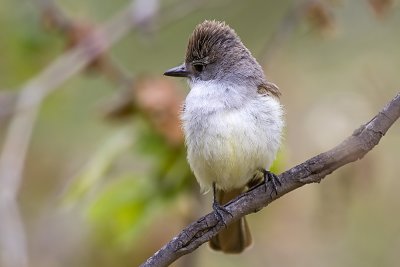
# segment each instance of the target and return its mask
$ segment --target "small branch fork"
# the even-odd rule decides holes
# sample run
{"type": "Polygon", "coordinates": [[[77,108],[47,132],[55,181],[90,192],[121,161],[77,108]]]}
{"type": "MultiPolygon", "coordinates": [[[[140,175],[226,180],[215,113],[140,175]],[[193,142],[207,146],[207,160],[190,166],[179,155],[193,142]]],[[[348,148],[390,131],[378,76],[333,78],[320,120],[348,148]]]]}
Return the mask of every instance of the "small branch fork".
{"type": "MultiPolygon", "coordinates": [[[[354,133],[335,147],[328,151],[320,154],[286,171],[278,176],[281,183],[276,192],[272,183],[268,184],[266,192],[264,184],[250,191],[244,193],[224,206],[232,216],[226,216],[225,223],[228,224],[248,214],[256,212],[267,206],[269,204],[289,192],[310,183],[319,183],[323,178],[337,169],[349,163],[360,159],[374,147],[378,144],[381,138],[385,135],[387,131],[400,116],[400,91],[374,118],[364,125],[354,131],[354,133]]],[[[182,256],[193,251],[216,235],[224,226],[224,222],[218,219],[213,211],[188,226],[146,261],[141,267],[160,266],[168,266],[182,256]]]]}

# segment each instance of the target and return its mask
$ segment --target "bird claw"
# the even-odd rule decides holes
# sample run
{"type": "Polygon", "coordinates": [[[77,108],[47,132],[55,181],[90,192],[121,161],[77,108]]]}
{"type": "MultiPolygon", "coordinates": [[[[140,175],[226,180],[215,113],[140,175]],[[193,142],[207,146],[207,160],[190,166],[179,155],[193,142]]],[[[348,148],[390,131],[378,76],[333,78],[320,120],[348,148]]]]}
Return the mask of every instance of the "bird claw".
{"type": "Polygon", "coordinates": [[[229,216],[233,217],[233,216],[225,207],[221,205],[214,201],[212,206],[216,216],[219,221],[222,221],[223,224],[226,229],[227,225],[224,215],[224,213],[229,215],[229,216]]]}
{"type": "Polygon", "coordinates": [[[277,196],[278,194],[277,188],[281,186],[282,186],[282,184],[278,176],[275,174],[269,171],[265,170],[263,170],[264,179],[265,191],[267,191],[267,188],[268,182],[271,182],[275,193],[277,196]]]}

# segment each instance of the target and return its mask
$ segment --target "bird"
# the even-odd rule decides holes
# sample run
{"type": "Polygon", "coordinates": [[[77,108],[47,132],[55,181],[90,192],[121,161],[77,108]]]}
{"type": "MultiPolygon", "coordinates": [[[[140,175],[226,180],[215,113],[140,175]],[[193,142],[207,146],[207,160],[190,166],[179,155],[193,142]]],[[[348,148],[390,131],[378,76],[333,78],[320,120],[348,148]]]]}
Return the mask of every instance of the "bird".
{"type": "MultiPolygon", "coordinates": [[[[281,185],[278,177],[268,170],[275,158],[281,142],[282,130],[284,126],[283,109],[279,99],[281,94],[277,85],[267,80],[262,68],[232,28],[224,22],[212,20],[206,20],[196,26],[189,38],[184,63],[166,71],[163,75],[187,78],[190,89],[182,108],[181,119],[187,150],[187,160],[204,194],[213,190],[213,208],[217,216],[225,223],[224,216],[230,213],[223,205],[257,184],[272,182],[274,189],[281,185]]],[[[246,219],[244,217],[228,225],[208,242],[212,249],[226,253],[240,253],[252,244],[252,240],[246,219]]]]}

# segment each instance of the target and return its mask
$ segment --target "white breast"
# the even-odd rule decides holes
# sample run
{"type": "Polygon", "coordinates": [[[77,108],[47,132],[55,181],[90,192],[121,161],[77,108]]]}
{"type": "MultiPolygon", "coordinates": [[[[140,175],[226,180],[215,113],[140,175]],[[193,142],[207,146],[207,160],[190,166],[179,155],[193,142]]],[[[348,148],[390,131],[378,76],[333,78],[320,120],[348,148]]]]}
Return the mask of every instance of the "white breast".
{"type": "Polygon", "coordinates": [[[243,187],[253,176],[258,168],[269,168],[273,161],[279,146],[283,124],[282,115],[282,109],[278,101],[274,98],[257,94],[246,88],[209,82],[196,82],[186,99],[184,112],[182,118],[188,154],[188,161],[203,191],[208,191],[214,181],[220,189],[226,190],[243,187]]]}

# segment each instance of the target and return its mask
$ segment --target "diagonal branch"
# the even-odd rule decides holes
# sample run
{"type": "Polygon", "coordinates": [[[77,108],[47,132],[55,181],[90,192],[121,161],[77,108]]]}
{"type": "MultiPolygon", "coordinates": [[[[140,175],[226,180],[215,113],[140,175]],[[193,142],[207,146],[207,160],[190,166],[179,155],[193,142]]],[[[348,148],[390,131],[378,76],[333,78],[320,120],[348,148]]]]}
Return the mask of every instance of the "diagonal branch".
{"type": "MultiPolygon", "coordinates": [[[[275,195],[273,187],[270,183],[267,187],[261,186],[243,194],[225,205],[225,208],[233,215],[224,219],[228,224],[248,214],[256,212],[287,193],[309,183],[319,183],[323,178],[337,169],[349,163],[360,159],[376,145],[392,125],[400,116],[400,91],[394,99],[389,102],[373,119],[359,128],[350,136],[338,145],[330,150],[320,154],[298,165],[279,175],[282,184],[278,189],[275,195]]],[[[212,212],[199,219],[188,226],[180,233],[141,265],[142,267],[159,266],[167,266],[175,261],[182,256],[193,251],[217,234],[223,227],[223,222],[218,220],[218,217],[212,212]]]]}

